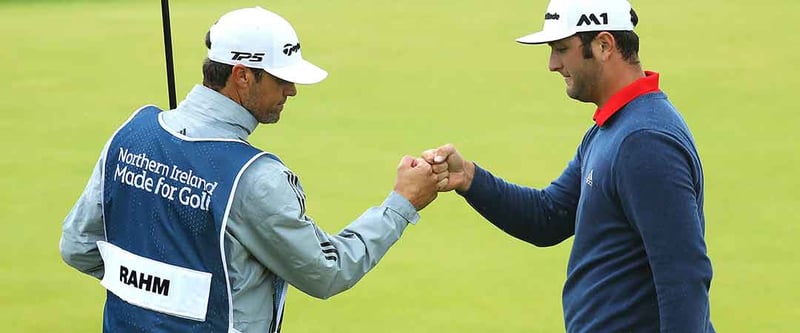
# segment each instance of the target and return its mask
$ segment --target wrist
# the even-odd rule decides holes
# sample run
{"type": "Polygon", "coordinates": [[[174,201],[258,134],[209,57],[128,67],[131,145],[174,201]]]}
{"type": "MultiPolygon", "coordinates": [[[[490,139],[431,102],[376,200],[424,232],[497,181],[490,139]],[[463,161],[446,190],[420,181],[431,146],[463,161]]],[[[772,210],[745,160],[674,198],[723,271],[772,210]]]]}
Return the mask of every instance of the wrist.
{"type": "Polygon", "coordinates": [[[471,161],[463,161],[464,178],[464,182],[456,189],[460,192],[467,192],[470,188],[474,177],[475,171],[475,164],[471,161]]]}

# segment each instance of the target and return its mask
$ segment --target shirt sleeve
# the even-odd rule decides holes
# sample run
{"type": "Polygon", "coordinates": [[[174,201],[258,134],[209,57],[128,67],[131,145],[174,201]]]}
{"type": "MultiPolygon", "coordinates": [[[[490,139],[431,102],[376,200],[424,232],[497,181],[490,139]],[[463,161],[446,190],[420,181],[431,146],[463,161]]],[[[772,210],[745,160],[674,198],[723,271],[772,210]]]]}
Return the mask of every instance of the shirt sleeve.
{"type": "Polygon", "coordinates": [[[660,318],[661,332],[704,332],[709,316],[709,304],[708,293],[712,276],[711,264],[707,254],[704,239],[704,225],[702,209],[702,172],[699,161],[689,149],[667,134],[649,130],[642,130],[627,137],[620,146],[614,172],[617,189],[625,215],[641,235],[651,268],[656,289],[660,318]]]}
{"type": "Polygon", "coordinates": [[[507,233],[523,241],[542,247],[555,245],[574,235],[576,209],[580,191],[580,165],[579,154],[576,154],[561,175],[546,188],[542,190],[513,184],[493,175],[476,164],[474,178],[469,190],[461,194],[474,209],[490,222],[507,233]]]}
{"type": "Polygon", "coordinates": [[[350,288],[375,266],[388,250],[400,237],[408,223],[415,223],[420,217],[412,204],[399,194],[392,191],[380,206],[370,208],[337,234],[327,234],[305,212],[305,195],[297,176],[280,164],[262,156],[243,173],[240,184],[235,193],[228,230],[256,259],[271,271],[302,291],[314,297],[325,299],[350,288]]]}
{"type": "Polygon", "coordinates": [[[102,215],[102,171],[106,149],[104,149],[97,163],[83,192],[64,220],[62,226],[62,235],[60,241],[60,252],[63,259],[70,266],[84,273],[102,279],[104,272],[104,265],[98,249],[96,242],[100,240],[105,240],[105,233],[102,215]]]}

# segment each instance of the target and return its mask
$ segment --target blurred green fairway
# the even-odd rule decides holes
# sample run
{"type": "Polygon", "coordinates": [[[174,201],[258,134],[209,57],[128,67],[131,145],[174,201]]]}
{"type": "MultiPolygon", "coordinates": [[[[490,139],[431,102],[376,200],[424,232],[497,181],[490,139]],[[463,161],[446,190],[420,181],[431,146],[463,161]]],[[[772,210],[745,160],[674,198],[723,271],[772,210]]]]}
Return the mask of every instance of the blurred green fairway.
{"type": "MultiPolygon", "coordinates": [[[[299,95],[288,104],[279,124],[261,127],[251,138],[254,144],[281,156],[301,177],[307,193],[309,214],[327,231],[334,234],[371,205],[378,205],[391,188],[399,157],[452,141],[464,155],[508,180],[540,188],[560,174],[590,123],[594,107],[572,101],[565,95],[563,80],[547,71],[547,47],[521,46],[513,39],[538,29],[547,0],[461,1],[404,0],[214,1],[172,0],[171,5],[179,100],[200,80],[200,65],[205,55],[203,36],[212,22],[229,9],[259,4],[286,16],[298,31],[306,58],[328,70],[331,76],[320,85],[299,87],[299,95]]],[[[707,241],[715,272],[712,287],[712,318],[719,332],[797,332],[800,315],[800,147],[798,95],[800,76],[799,1],[789,0],[632,1],[640,16],[641,55],[645,68],[662,72],[662,86],[693,129],[706,172],[707,241]]],[[[62,262],[57,249],[63,219],[82,190],[106,138],[139,106],[149,103],[167,107],[159,1],[0,1],[0,153],[0,217],[4,230],[0,235],[0,321],[3,332],[100,332],[104,292],[98,281],[69,268],[62,262]]],[[[560,295],[571,241],[543,250],[508,237],[485,221],[454,194],[446,193],[422,213],[422,219],[355,288],[324,302],[291,290],[283,330],[287,332],[563,332],[560,295]]]]}

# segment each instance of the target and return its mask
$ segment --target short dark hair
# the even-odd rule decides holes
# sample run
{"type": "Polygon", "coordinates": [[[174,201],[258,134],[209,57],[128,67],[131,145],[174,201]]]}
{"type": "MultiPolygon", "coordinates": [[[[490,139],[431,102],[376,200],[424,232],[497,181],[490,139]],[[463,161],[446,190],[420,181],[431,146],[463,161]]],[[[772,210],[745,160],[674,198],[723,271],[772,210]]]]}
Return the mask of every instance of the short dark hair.
{"type": "MultiPolygon", "coordinates": [[[[607,31],[614,37],[616,46],[620,51],[624,60],[625,60],[632,64],[638,64],[639,38],[635,32],[631,31],[607,31]]],[[[585,59],[589,59],[593,57],[590,45],[591,41],[602,31],[590,31],[588,32],[580,32],[576,34],[581,40],[583,56],[585,59]]],[[[632,22],[634,27],[638,24],[638,16],[632,8],[630,12],[632,22]]]]}
{"type": "MultiPolygon", "coordinates": [[[[203,75],[203,85],[213,90],[218,91],[225,87],[226,83],[232,72],[233,66],[214,61],[206,58],[203,63],[202,69],[203,75]]],[[[260,69],[255,69],[247,67],[254,75],[256,82],[260,81],[265,71],[260,69]]],[[[210,35],[210,31],[205,34],[205,45],[209,50],[211,46],[210,35]]]]}

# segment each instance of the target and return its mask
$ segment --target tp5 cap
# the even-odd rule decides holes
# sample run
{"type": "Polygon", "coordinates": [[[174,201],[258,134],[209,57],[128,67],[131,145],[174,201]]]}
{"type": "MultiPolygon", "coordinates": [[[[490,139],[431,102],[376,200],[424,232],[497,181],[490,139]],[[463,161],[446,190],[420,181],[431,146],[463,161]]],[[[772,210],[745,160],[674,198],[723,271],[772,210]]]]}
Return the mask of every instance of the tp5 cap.
{"type": "Polygon", "coordinates": [[[327,77],[327,72],[302,58],[300,42],[295,31],[288,21],[276,14],[260,7],[254,7],[235,10],[225,14],[210,28],[210,36],[211,46],[208,52],[208,58],[214,61],[231,65],[241,64],[247,67],[263,69],[274,76],[287,81],[299,84],[311,84],[320,82],[327,77]]]}

